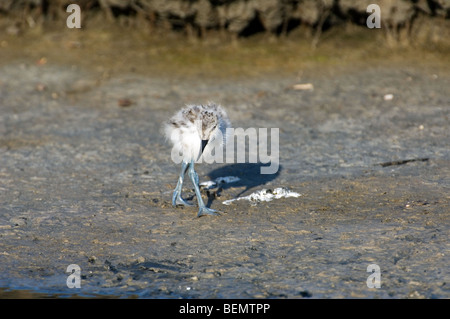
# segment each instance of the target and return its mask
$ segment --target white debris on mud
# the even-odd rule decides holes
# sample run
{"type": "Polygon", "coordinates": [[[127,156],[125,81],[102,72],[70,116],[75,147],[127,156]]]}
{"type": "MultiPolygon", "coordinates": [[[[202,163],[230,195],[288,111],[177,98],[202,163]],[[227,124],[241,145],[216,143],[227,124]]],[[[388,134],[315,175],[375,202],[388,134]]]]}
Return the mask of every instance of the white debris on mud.
{"type": "Polygon", "coordinates": [[[274,199],[284,198],[291,197],[300,197],[301,194],[291,191],[284,187],[280,187],[273,190],[269,189],[264,189],[253,193],[247,196],[237,198],[224,201],[223,204],[226,205],[230,205],[232,202],[240,200],[246,200],[250,201],[255,206],[258,202],[271,201],[274,199]]]}
{"type": "Polygon", "coordinates": [[[240,180],[241,179],[235,176],[226,176],[224,177],[219,177],[217,178],[213,181],[208,181],[200,183],[199,186],[206,189],[211,189],[216,187],[220,185],[221,184],[231,183],[236,182],[240,180]]]}

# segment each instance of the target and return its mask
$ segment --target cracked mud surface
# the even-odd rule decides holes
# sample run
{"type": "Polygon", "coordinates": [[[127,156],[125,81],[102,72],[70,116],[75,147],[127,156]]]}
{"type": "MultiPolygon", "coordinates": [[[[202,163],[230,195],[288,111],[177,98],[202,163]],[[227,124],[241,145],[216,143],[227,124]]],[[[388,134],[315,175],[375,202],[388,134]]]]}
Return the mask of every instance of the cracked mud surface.
{"type": "MultiPolygon", "coordinates": [[[[91,295],[161,298],[450,298],[449,282],[450,100],[450,74],[447,61],[429,61],[421,66],[405,58],[402,64],[374,63],[363,69],[357,67],[344,69],[331,65],[297,74],[211,79],[198,75],[180,78],[152,73],[117,72],[106,78],[100,78],[96,68],[76,67],[72,59],[53,64],[51,59],[39,62],[30,54],[1,64],[0,71],[0,283],[4,294],[19,289],[52,296],[91,295]],[[241,181],[224,185],[220,191],[202,194],[212,208],[222,211],[221,216],[196,218],[197,208],[173,208],[170,203],[179,168],[170,159],[170,148],[160,133],[160,124],[186,103],[216,101],[226,107],[234,127],[280,127],[280,169],[275,175],[259,175],[260,164],[203,164],[195,166],[202,182],[225,176],[238,176],[241,181]],[[252,205],[246,201],[237,201],[227,206],[221,202],[263,189],[285,187],[302,195],[297,198],[284,198],[252,205]],[[68,289],[66,267],[77,263],[81,268],[81,289],[68,289]],[[381,289],[369,289],[366,284],[369,264],[378,264],[381,270],[381,289]],[[293,90],[292,84],[312,83],[315,90],[293,90]],[[393,93],[392,101],[383,97],[393,93]]],[[[194,197],[189,181],[184,188],[184,197],[194,197]]]]}

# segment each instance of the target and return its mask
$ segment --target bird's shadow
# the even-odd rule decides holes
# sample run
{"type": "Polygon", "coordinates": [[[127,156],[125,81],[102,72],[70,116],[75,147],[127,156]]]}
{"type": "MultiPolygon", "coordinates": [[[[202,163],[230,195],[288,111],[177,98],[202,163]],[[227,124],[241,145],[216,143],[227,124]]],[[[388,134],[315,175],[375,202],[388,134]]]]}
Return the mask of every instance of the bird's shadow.
{"type": "Polygon", "coordinates": [[[257,163],[235,163],[218,168],[209,172],[207,175],[213,181],[221,177],[234,176],[239,178],[239,180],[234,182],[220,184],[213,196],[208,195],[208,202],[206,206],[210,207],[217,194],[226,189],[239,188],[245,187],[245,189],[240,192],[235,196],[236,198],[253,188],[262,185],[264,185],[278,177],[282,169],[280,164],[276,173],[270,174],[261,174],[261,168],[269,166],[267,164],[257,163]]]}

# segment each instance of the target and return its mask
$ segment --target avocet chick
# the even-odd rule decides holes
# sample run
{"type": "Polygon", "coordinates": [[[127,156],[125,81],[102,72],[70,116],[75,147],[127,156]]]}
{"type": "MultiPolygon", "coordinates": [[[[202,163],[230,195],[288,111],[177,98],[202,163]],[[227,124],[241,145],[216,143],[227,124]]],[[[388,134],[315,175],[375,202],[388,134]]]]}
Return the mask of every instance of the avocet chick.
{"type": "Polygon", "coordinates": [[[230,126],[230,122],[224,109],[219,105],[212,103],[206,105],[189,105],[176,113],[169,121],[164,124],[164,131],[166,138],[172,142],[173,146],[172,154],[182,154],[183,160],[180,175],[172,197],[172,206],[180,205],[193,206],[182,198],[181,194],[184,177],[187,172],[190,179],[194,186],[199,208],[198,217],[205,215],[217,215],[216,210],[206,207],[202,199],[199,187],[199,179],[194,167],[194,162],[200,159],[206,148],[226,144],[226,129],[230,126]]]}

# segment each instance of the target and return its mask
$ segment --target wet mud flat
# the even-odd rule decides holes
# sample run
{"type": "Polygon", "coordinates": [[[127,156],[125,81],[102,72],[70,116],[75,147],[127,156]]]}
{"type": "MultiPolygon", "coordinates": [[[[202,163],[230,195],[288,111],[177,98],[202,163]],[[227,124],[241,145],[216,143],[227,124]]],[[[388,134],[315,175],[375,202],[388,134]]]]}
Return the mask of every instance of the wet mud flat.
{"type": "MultiPolygon", "coordinates": [[[[3,296],[12,295],[17,288],[50,296],[103,296],[164,298],[450,298],[449,279],[450,109],[450,71],[440,63],[420,66],[406,63],[396,66],[382,64],[344,70],[338,67],[287,75],[213,79],[196,76],[189,80],[151,74],[121,73],[99,81],[94,71],[73,66],[23,60],[2,65],[0,71],[0,283],[3,296]],[[226,107],[234,127],[280,128],[279,171],[272,175],[259,175],[260,164],[218,163],[197,165],[200,181],[212,181],[219,177],[236,176],[240,180],[203,192],[205,202],[223,213],[217,217],[196,218],[197,208],[173,208],[170,201],[180,168],[170,160],[170,148],[160,133],[161,123],[186,103],[204,102],[215,101],[226,107]],[[273,189],[284,187],[302,196],[254,203],[242,199],[225,206],[224,201],[265,189],[273,189]],[[68,289],[66,268],[73,263],[81,267],[81,288],[68,289]],[[369,288],[367,267],[373,264],[380,266],[381,288],[369,288]],[[314,88],[299,89],[298,83],[311,83],[314,88]]],[[[183,189],[185,197],[196,199],[188,181],[183,189]]]]}

